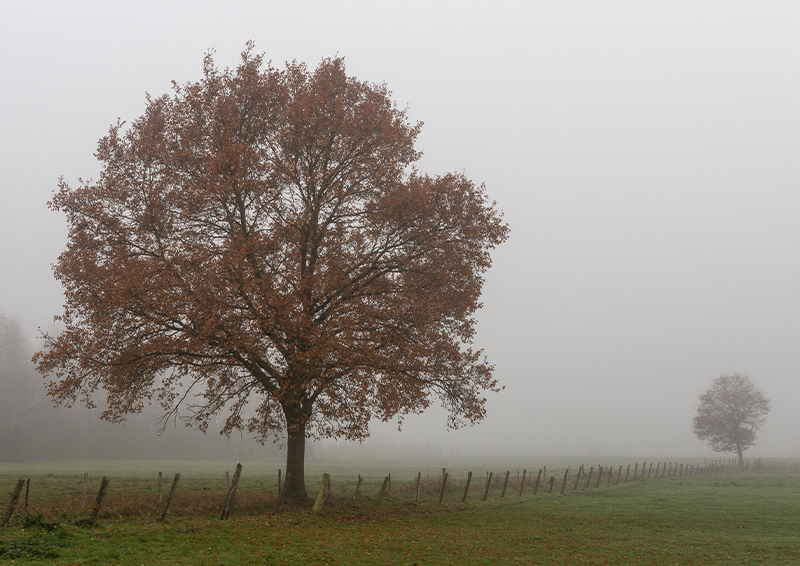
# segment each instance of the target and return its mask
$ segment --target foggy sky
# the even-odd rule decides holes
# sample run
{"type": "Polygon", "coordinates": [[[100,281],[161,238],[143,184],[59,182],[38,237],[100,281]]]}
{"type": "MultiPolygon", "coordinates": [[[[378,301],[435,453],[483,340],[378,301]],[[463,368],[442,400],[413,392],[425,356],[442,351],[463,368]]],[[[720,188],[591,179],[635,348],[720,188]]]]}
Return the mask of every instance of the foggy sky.
{"type": "Polygon", "coordinates": [[[772,411],[750,456],[800,456],[800,19],[800,4],[759,2],[517,2],[500,4],[456,2],[158,2],[3,2],[0,27],[0,312],[22,319],[31,336],[61,311],[62,295],[50,267],[66,244],[66,221],[45,207],[60,174],[70,183],[98,175],[95,146],[117,117],[130,121],[143,113],[146,92],[161,96],[176,82],[200,79],[204,52],[214,48],[218,65],[235,66],[248,39],[277,66],[296,58],[314,68],[322,57],[345,56],[348,75],[389,85],[396,103],[425,124],[416,146],[425,153],[418,167],[431,175],[456,170],[485,185],[511,227],[511,238],[497,250],[486,282],[476,344],[484,349],[505,391],[489,396],[487,419],[476,427],[447,433],[442,411],[406,418],[401,434],[395,424],[377,425],[361,450],[412,447],[476,454],[701,456],[714,454],[691,434],[691,421],[698,396],[720,373],[747,373],[772,401],[772,411]]]}

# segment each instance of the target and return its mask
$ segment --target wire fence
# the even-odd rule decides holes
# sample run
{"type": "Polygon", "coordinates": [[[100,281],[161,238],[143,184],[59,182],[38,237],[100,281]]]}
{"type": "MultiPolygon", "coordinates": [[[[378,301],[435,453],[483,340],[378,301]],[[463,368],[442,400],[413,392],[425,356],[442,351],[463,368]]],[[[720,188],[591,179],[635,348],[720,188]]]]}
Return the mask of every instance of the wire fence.
{"type": "MultiPolygon", "coordinates": [[[[800,462],[758,459],[739,465],[737,460],[718,460],[700,463],[696,461],[632,461],[625,464],[529,468],[510,470],[465,470],[418,473],[414,477],[377,474],[365,475],[343,473],[339,476],[324,475],[321,484],[318,477],[306,476],[306,485],[312,500],[316,497],[315,510],[388,504],[425,506],[482,501],[512,497],[554,497],[617,486],[636,481],[650,481],[665,478],[688,478],[765,474],[800,474],[800,462]]],[[[283,470],[275,470],[274,474],[254,473],[250,475],[240,466],[238,470],[221,470],[216,474],[161,472],[156,476],[112,476],[61,474],[38,475],[28,478],[12,479],[7,475],[0,480],[14,490],[6,492],[10,498],[5,517],[6,526],[14,514],[40,513],[49,517],[77,518],[91,514],[93,520],[138,517],[166,520],[168,516],[221,514],[220,518],[226,519],[233,508],[239,514],[273,513],[280,509],[281,489],[286,484],[283,470]]]]}

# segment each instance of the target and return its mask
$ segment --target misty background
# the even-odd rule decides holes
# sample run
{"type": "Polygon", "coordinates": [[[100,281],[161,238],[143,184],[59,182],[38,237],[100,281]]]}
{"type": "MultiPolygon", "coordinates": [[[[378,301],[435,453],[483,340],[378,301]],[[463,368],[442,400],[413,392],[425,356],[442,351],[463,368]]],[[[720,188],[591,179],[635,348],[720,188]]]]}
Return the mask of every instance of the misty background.
{"type": "Polygon", "coordinates": [[[171,427],[158,438],[157,409],[132,417],[125,426],[98,422],[99,411],[53,409],[28,359],[39,346],[36,329],[50,330],[64,300],[50,269],[66,242],[66,219],[45,207],[61,174],[70,184],[99,175],[95,143],[119,117],[130,122],[144,112],[146,91],[157,97],[177,83],[200,79],[203,55],[213,48],[217,65],[235,67],[249,38],[275,67],[295,58],[314,68],[322,57],[345,56],[348,75],[389,85],[396,103],[425,124],[416,146],[425,153],[417,166],[432,175],[456,170],[485,185],[511,227],[511,238],[494,253],[494,265],[487,275],[476,345],[484,349],[505,391],[488,396],[486,420],[474,427],[448,432],[441,409],[406,418],[400,433],[396,423],[372,423],[372,437],[361,445],[330,441],[314,444],[308,454],[370,454],[407,450],[442,455],[713,456],[692,434],[691,422],[699,396],[720,373],[747,373],[773,403],[758,443],[745,457],[799,457],[800,453],[800,39],[800,4],[787,2],[343,2],[35,2],[0,2],[0,309],[5,323],[0,358],[0,458],[256,458],[277,448],[171,427]]]}

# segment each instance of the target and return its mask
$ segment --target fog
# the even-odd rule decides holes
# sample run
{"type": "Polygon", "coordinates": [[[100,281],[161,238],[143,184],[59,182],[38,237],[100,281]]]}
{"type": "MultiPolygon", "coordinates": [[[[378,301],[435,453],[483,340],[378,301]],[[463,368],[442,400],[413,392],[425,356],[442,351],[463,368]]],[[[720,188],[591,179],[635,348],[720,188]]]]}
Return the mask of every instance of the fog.
{"type": "MultiPolygon", "coordinates": [[[[176,82],[199,79],[203,54],[214,48],[218,65],[235,66],[248,39],[277,66],[296,58],[314,67],[322,57],[345,56],[348,75],[388,84],[398,105],[424,124],[417,146],[425,153],[418,167],[431,175],[456,170],[485,185],[511,227],[511,239],[496,250],[486,281],[476,345],[484,349],[504,390],[488,396],[486,419],[474,427],[449,432],[441,409],[406,418],[401,433],[396,423],[373,423],[372,437],[361,445],[323,441],[313,453],[381,453],[408,449],[446,455],[703,456],[714,454],[692,435],[691,422],[698,396],[720,373],[747,373],[772,401],[772,411],[749,457],[799,457],[800,445],[800,102],[800,4],[760,2],[436,2],[258,2],[44,2],[4,3],[0,27],[0,312],[15,322],[30,351],[37,348],[36,328],[49,329],[64,300],[50,268],[67,241],[65,219],[45,207],[60,175],[70,182],[97,176],[96,143],[118,117],[130,121],[143,113],[146,92],[158,96],[176,82]]],[[[142,457],[160,457],[169,442],[197,448],[197,457],[232,457],[230,450],[258,450],[251,443],[170,430],[156,439],[155,413],[145,414],[137,437],[154,443],[142,457]]],[[[124,446],[132,427],[98,423],[97,437],[124,446]]],[[[94,423],[82,411],[48,410],[43,429],[58,429],[67,417],[94,423]]],[[[43,379],[19,367],[14,374],[27,376],[40,398],[43,379]]],[[[36,457],[70,457],[61,451],[41,449],[36,457]]]]}

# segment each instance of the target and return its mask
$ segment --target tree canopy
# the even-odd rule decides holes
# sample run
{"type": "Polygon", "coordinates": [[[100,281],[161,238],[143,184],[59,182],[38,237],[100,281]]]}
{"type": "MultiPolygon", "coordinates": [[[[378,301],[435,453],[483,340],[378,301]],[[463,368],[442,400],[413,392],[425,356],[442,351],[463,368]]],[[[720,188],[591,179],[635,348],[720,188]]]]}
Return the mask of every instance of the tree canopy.
{"type": "Polygon", "coordinates": [[[483,392],[498,390],[492,367],[472,345],[484,273],[491,266],[490,251],[508,237],[508,227],[483,187],[456,173],[431,177],[413,168],[420,155],[414,146],[421,124],[410,124],[406,111],[396,107],[386,86],[347,77],[343,59],[324,59],[313,72],[297,61],[278,69],[264,63],[249,43],[238,68],[220,70],[207,54],[201,81],[174,86],[172,94],[148,98],[145,113],[129,125],[119,120],[99,142],[100,178],[71,187],[62,179],[49,207],[67,215],[69,240],[54,269],[66,295],[61,334],[45,336],[45,347],[35,357],[39,371],[53,377],[48,392],[58,403],[92,402],[93,393],[104,389],[107,400],[106,420],[118,421],[156,399],[170,416],[179,414],[203,430],[219,413],[227,416],[224,431],[245,430],[263,439],[286,440],[290,496],[305,498],[303,459],[305,437],[365,438],[372,417],[385,420],[424,410],[437,397],[448,410],[450,427],[476,422],[485,415],[483,392]]]}
{"type": "Polygon", "coordinates": [[[747,376],[734,374],[724,374],[713,381],[711,387],[699,397],[700,403],[693,421],[695,435],[701,440],[706,441],[715,452],[736,452],[741,465],[743,461],[743,452],[755,444],[756,433],[764,423],[770,408],[770,404],[763,391],[757,388],[747,376]]]}

